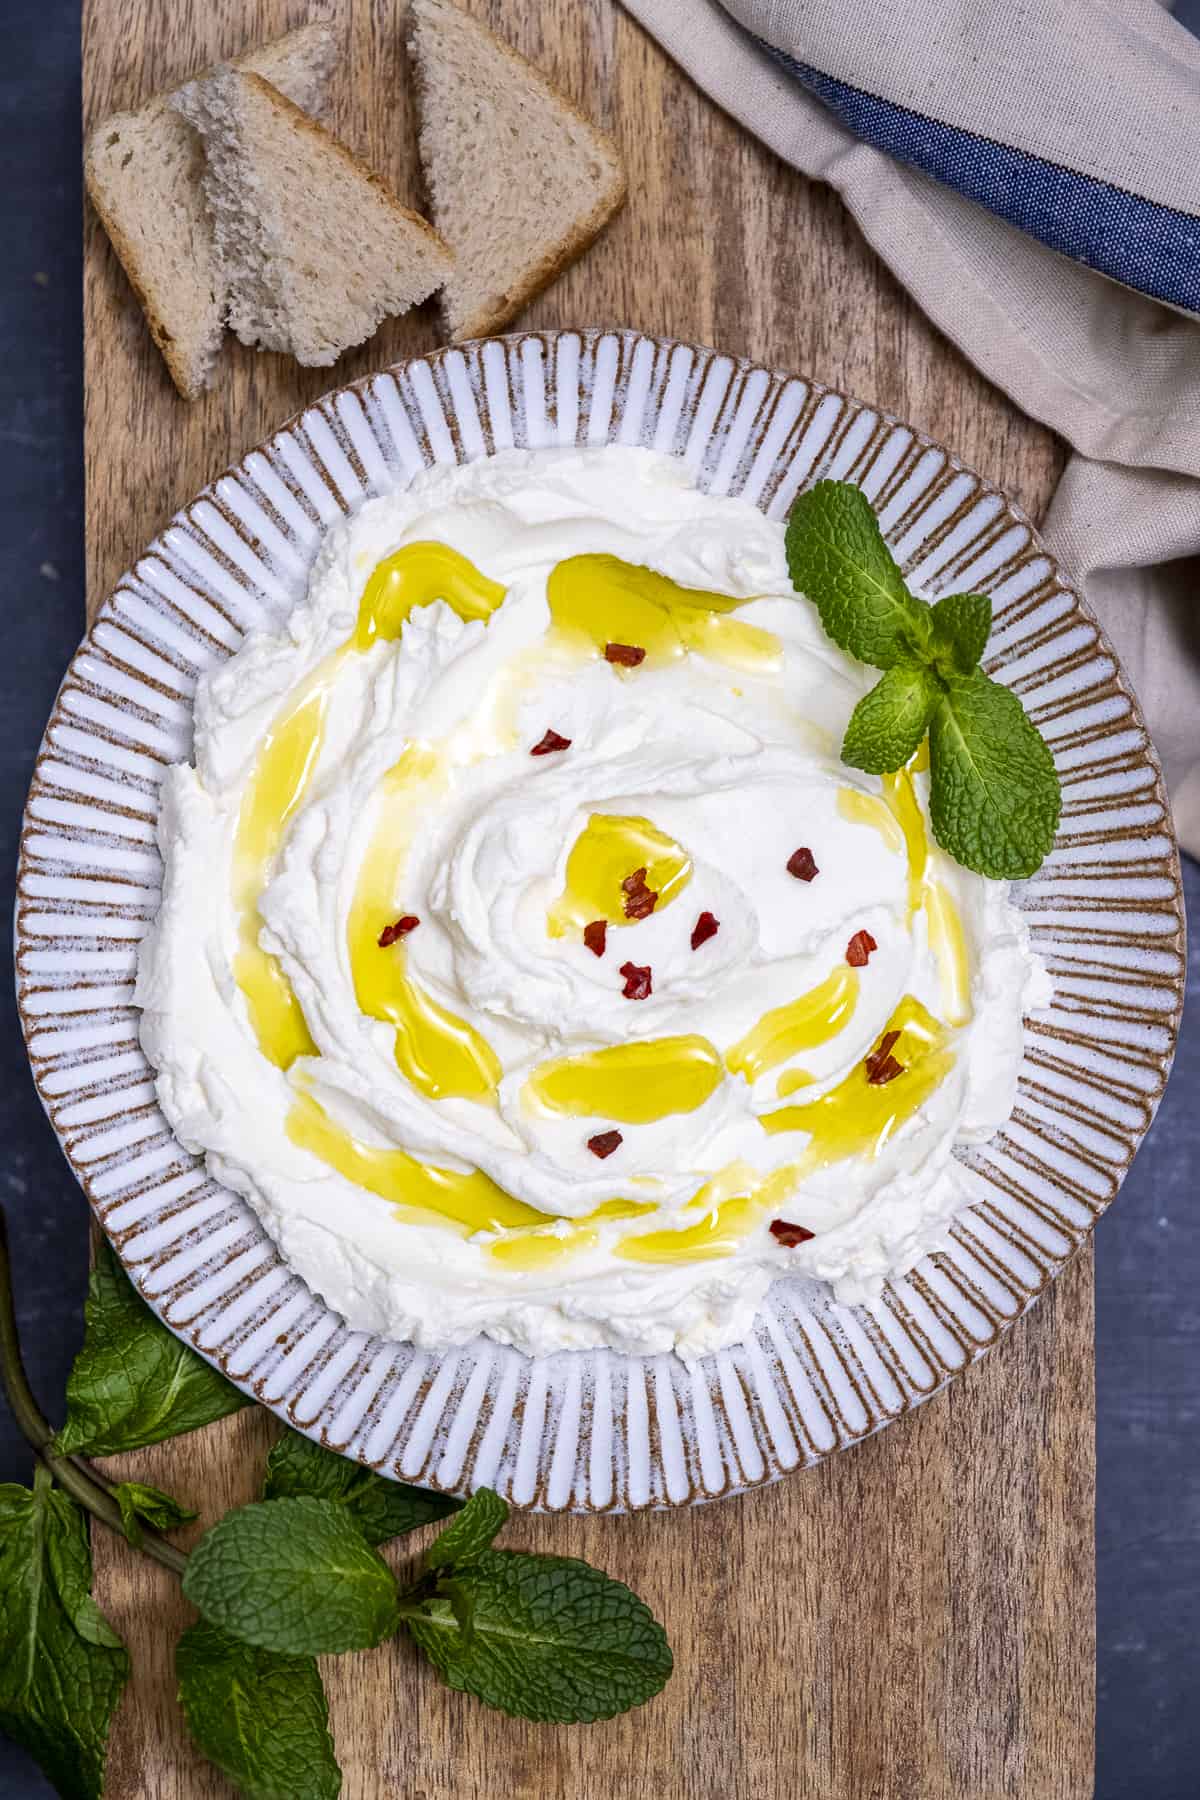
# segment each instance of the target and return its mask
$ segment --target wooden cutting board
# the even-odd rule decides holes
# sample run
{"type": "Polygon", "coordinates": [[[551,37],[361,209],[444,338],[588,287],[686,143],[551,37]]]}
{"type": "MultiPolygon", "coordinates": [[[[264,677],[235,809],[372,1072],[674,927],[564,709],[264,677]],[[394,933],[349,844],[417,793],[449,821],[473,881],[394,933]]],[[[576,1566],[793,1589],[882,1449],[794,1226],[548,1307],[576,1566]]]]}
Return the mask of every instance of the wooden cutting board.
{"type": "MultiPolygon", "coordinates": [[[[933,1401],[855,1450],[752,1496],[689,1512],[624,1519],[517,1518],[512,1545],[584,1556],[630,1582],[668,1625],[678,1669],[665,1694],[644,1711],[592,1729],[544,1728],[508,1721],[442,1689],[403,1644],[329,1663],[326,1675],[347,1800],[406,1794],[434,1800],[612,1800],[646,1792],[664,1800],[999,1800],[1083,1800],[1092,1793],[1094,1677],[1092,1262],[1090,1248],[990,1356],[933,1401]]],[[[703,341],[818,376],[914,421],[1007,488],[1038,518],[1058,476],[1061,451],[943,343],[862,243],[833,195],[793,174],[703,98],[612,0],[468,0],[618,137],[630,167],[630,205],[593,250],[526,313],[530,324],[624,324],[703,341]]],[[[191,408],[176,397],[123,274],[90,210],[84,232],[88,614],[174,508],[325,387],[437,343],[433,309],[390,325],[329,373],[229,345],[212,393],[191,408]]],[[[97,1595],[130,1644],[136,1672],[114,1727],[110,1790],[116,1800],[207,1800],[233,1792],[191,1749],[175,1707],[170,1649],[188,1614],[173,1580],[105,1533],[96,1532],[97,1595]]],[[[294,0],[83,0],[84,124],[310,16],[294,0]]],[[[341,0],[333,125],[413,205],[420,194],[399,0],[341,0]]],[[[274,1422],[256,1408],[196,1436],[120,1461],[212,1516],[254,1494],[274,1422]]]]}

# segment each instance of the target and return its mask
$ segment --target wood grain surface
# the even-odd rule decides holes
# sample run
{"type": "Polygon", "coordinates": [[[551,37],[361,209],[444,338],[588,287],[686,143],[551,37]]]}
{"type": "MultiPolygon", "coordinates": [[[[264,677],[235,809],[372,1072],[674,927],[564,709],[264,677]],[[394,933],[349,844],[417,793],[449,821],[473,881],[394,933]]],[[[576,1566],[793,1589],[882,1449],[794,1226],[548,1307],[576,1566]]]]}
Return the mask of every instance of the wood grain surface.
{"type": "MultiPolygon", "coordinates": [[[[516,1518],[511,1544],[584,1556],[630,1582],[666,1621],[678,1662],[673,1682],[651,1707],[601,1727],[545,1729],[506,1720],[444,1690],[402,1643],[327,1664],[326,1675],[347,1800],[406,1794],[429,1800],[614,1800],[647,1793],[664,1800],[984,1800],[1081,1800],[1092,1792],[1094,1673],[1092,1262],[1090,1248],[992,1354],[930,1403],[859,1447],[772,1488],[713,1507],[628,1519],[516,1518]]],[[[523,316],[535,324],[624,324],[699,340],[818,376],[902,415],[946,442],[1040,516],[1060,470],[1060,451],[939,338],[860,240],[831,193],[796,176],[703,99],[612,0],[468,0],[618,137],[629,166],[630,204],[598,244],[523,316]]],[[[322,390],[439,341],[432,307],[391,324],[329,373],[228,345],[212,393],[191,408],[177,398],[121,271],[90,211],[85,226],[87,559],[90,610],[179,503],[322,390]]],[[[106,1534],[96,1533],[97,1596],[132,1648],[135,1674],[114,1726],[110,1791],[115,1800],[225,1800],[232,1791],[191,1749],[175,1706],[171,1646],[189,1613],[172,1579],[106,1534]]],[[[83,0],[85,124],[312,15],[294,0],[83,0]]],[[[334,128],[413,204],[421,203],[400,0],[343,0],[334,14],[343,48],[332,99],[334,128]]],[[[117,1462],[202,1509],[205,1520],[254,1495],[275,1422],[256,1408],[198,1435],[117,1462]]]]}

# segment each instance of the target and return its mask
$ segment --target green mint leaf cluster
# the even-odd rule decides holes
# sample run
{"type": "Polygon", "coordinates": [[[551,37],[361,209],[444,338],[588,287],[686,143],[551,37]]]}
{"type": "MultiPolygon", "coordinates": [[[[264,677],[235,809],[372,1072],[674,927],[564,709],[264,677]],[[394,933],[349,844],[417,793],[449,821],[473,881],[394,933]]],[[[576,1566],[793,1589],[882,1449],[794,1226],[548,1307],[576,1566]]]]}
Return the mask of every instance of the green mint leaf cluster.
{"type": "Polygon", "coordinates": [[[266,1500],[306,1495],[340,1504],[370,1545],[377,1545],[458,1511],[462,1503],[458,1499],[390,1480],[353,1461],[328,1450],[296,1432],[287,1429],[269,1453],[263,1496],[266,1500]]]}
{"type": "Polygon", "coordinates": [[[137,1549],[143,1542],[143,1524],[147,1523],[160,1531],[168,1531],[196,1518],[198,1513],[184,1508],[170,1496],[149,1485],[134,1481],[127,1481],[119,1484],[113,1492],[120,1509],[126,1539],[137,1549]]]}
{"type": "Polygon", "coordinates": [[[144,1447],[202,1427],[250,1403],[222,1375],[162,1325],[138,1294],[105,1239],[99,1245],[85,1306],[85,1340],[67,1383],[67,1420],[52,1446],[58,1454],[99,1456],[144,1447]]]}
{"type": "Polygon", "coordinates": [[[795,501],[785,537],[788,566],[794,585],[816,605],[824,630],[849,656],[883,670],[881,679],[853,710],[841,752],[847,764],[879,775],[904,766],[928,732],[930,753],[930,819],[938,844],[964,866],[993,879],[1018,879],[1034,874],[1052,847],[1060,813],[1060,788],[1051,753],[1012,692],[989,679],[979,666],[991,627],[991,602],[983,595],[955,593],[930,606],[909,593],[866,497],[850,484],[822,480],[795,501]]]}
{"type": "MultiPolygon", "coordinates": [[[[221,1637],[286,1660],[379,1645],[403,1624],[448,1684],[517,1717],[567,1723],[608,1718],[657,1694],[671,1672],[672,1658],[664,1633],[643,1602],[622,1584],[575,1560],[498,1551],[491,1544],[509,1515],[505,1502],[484,1488],[467,1503],[426,1552],[424,1577],[406,1594],[341,1502],[307,1495],[257,1502],[228,1515],[208,1532],[192,1555],[184,1580],[184,1593],[221,1637]]],[[[266,1718],[280,1671],[267,1662],[253,1717],[266,1718]]],[[[234,1746],[244,1759],[254,1735],[248,1726],[234,1746]]],[[[224,1745],[222,1766],[229,1768],[235,1749],[224,1745]]]]}
{"type": "Polygon", "coordinates": [[[123,1645],[91,1597],[92,1566],[86,1521],[78,1506],[52,1486],[46,1470],[39,1470],[33,1490],[13,1485],[0,1486],[0,1726],[33,1755],[60,1794],[72,1800],[102,1800],[108,1727],[129,1673],[129,1660],[123,1645]]]}
{"type": "Polygon", "coordinates": [[[328,1711],[320,1674],[313,1657],[292,1657],[246,1644],[202,1620],[185,1631],[176,1646],[175,1663],[181,1705],[194,1740],[207,1757],[231,1779],[249,1800],[335,1800],[341,1789],[341,1776],[328,1726],[328,1711]]]}
{"type": "MultiPolygon", "coordinates": [[[[31,1750],[61,1794],[73,1800],[102,1800],[109,1725],[130,1670],[126,1651],[91,1597],[92,1570],[85,1507],[182,1573],[184,1593],[202,1615],[175,1647],[179,1700],[195,1743],[252,1800],[335,1800],[341,1785],[317,1655],[376,1647],[405,1627],[448,1685],[517,1717],[567,1723],[603,1719],[651,1699],[671,1675],[672,1656],[662,1627],[629,1588],[579,1561],[493,1549],[509,1508],[494,1492],[482,1488],[467,1503],[388,1480],[288,1430],[270,1451],[262,1500],[228,1514],[209,1529],[189,1557],[144,1533],[170,1531],[196,1516],[167,1493],[132,1478],[115,1485],[77,1459],[143,1447],[204,1426],[246,1404],[242,1395],[174,1337],[142,1302],[107,1245],[102,1243],[88,1293],[85,1341],[68,1381],[68,1423],[47,1446],[45,1425],[22,1426],[50,1468],[39,1465],[34,1488],[0,1487],[0,1728],[31,1750]],[[428,1548],[414,1585],[404,1592],[375,1546],[449,1514],[452,1521],[428,1548]]],[[[0,1341],[8,1378],[21,1361],[0,1341]]],[[[0,1287],[8,1280],[0,1215],[0,1287]]]]}

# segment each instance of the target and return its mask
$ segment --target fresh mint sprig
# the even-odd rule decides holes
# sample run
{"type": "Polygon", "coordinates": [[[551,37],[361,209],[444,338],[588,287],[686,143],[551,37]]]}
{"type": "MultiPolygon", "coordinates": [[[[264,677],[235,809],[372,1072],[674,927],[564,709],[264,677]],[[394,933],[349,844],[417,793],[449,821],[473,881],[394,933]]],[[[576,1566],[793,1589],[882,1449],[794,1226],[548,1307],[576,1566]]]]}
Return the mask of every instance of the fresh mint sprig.
{"type": "Polygon", "coordinates": [[[468,1503],[390,1481],[288,1431],[268,1456],[263,1499],[228,1514],[209,1529],[190,1557],[160,1535],[194,1516],[168,1494],[132,1479],[114,1486],[66,1446],[140,1448],[225,1415],[243,1396],[164,1327],[143,1303],[107,1245],[102,1245],[89,1293],[86,1339],[70,1378],[68,1424],[56,1437],[39,1410],[22,1366],[0,1208],[0,1368],[14,1415],[37,1457],[34,1485],[0,1488],[0,1726],[28,1747],[61,1792],[75,1800],[102,1800],[109,1724],[129,1672],[128,1655],[92,1599],[88,1517],[99,1519],[179,1575],[202,1616],[175,1646],[180,1703],[197,1746],[252,1800],[335,1800],[341,1785],[316,1654],[375,1646],[406,1629],[447,1684],[517,1717],[570,1723],[606,1718],[652,1698],[671,1673],[671,1654],[661,1627],[630,1589],[583,1563],[491,1548],[509,1510],[495,1493],[481,1488],[468,1503]],[[454,1513],[404,1587],[377,1552],[378,1543],[454,1513]]]}
{"type": "Polygon", "coordinates": [[[407,1598],[404,1615],[408,1630],[447,1683],[508,1714],[540,1722],[587,1723],[611,1717],[646,1702],[661,1690],[672,1671],[673,1659],[664,1631],[644,1603],[622,1583],[577,1559],[494,1550],[489,1546],[509,1513],[503,1500],[482,1488],[427,1552],[428,1582],[407,1598]]]}
{"type": "Polygon", "coordinates": [[[373,1647],[405,1627],[449,1684],[517,1717],[564,1723],[593,1722],[642,1703],[659,1691],[671,1672],[672,1658],[664,1633],[644,1604],[627,1587],[580,1561],[492,1549],[493,1540],[508,1518],[508,1506],[486,1487],[477,1492],[426,1552],[424,1575],[407,1592],[336,1501],[306,1496],[256,1503],[229,1514],[209,1531],[191,1555],[183,1591],[210,1624],[233,1639],[288,1658],[373,1647]]]}
{"type": "Polygon", "coordinates": [[[931,606],[909,593],[866,496],[849,484],[825,480],[797,498],[788,521],[785,548],[793,584],[816,605],[825,632],[851,657],[885,671],[878,684],[855,706],[844,737],[841,757],[851,766],[879,774],[902,768],[929,733],[931,822],[938,845],[967,868],[994,879],[1018,879],[1034,874],[1052,847],[1060,813],[1060,787],[1050,751],[1012,691],[989,679],[979,667],[991,628],[991,600],[980,594],[950,594],[931,606]]]}

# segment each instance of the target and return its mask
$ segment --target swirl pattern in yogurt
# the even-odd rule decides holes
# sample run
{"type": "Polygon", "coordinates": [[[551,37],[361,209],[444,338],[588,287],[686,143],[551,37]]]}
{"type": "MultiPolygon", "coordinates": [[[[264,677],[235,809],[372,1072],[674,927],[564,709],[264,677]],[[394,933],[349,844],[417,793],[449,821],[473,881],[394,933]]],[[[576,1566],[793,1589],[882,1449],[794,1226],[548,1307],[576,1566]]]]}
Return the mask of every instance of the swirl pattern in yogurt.
{"type": "Polygon", "coordinates": [[[197,692],[195,762],[168,771],[160,817],[164,905],[140,957],[137,998],[162,1107],[182,1141],[256,1208],[289,1263],[353,1325],[439,1347],[484,1333],[533,1353],[597,1344],[694,1356],[744,1336],[771,1280],[792,1273],[829,1280],[841,1299],[861,1298],[930,1248],[965,1195],[954,1149],[992,1134],[1011,1111],[1027,1011],[1048,989],[1006,888],[959,869],[931,844],[920,766],[880,779],[845,768],[836,751],[869,675],[834,647],[787,577],[782,527],[743,501],[702,494],[674,459],[612,447],[502,455],[458,469],[434,469],[332,531],[285,631],[252,636],[197,692]]]}

